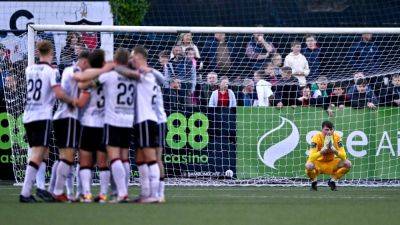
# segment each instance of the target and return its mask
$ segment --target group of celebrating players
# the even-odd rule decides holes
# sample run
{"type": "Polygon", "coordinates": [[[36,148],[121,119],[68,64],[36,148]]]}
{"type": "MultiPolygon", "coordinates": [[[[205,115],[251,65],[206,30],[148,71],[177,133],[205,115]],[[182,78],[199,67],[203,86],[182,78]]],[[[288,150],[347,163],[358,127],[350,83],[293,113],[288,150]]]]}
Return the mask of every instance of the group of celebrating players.
{"type": "MultiPolygon", "coordinates": [[[[116,203],[129,202],[128,189],[130,174],[129,149],[133,141],[135,148],[135,158],[139,173],[140,195],[132,202],[143,203],[154,203],[165,202],[164,191],[164,170],[161,158],[165,142],[166,114],[164,109],[161,89],[164,79],[160,72],[148,66],[147,62],[148,52],[141,46],[135,47],[132,52],[121,48],[115,51],[113,62],[105,62],[104,50],[83,51],[79,54],[77,62],[64,70],[62,76],[50,64],[53,59],[53,47],[49,41],[42,41],[37,44],[39,62],[26,68],[27,94],[23,121],[30,149],[30,156],[20,197],[20,202],[37,202],[31,192],[38,172],[43,160],[48,159],[50,134],[53,129],[59,159],[53,165],[49,188],[38,188],[35,195],[47,202],[68,202],[72,200],[64,192],[66,181],[72,172],[75,158],[75,150],[79,148],[79,171],[77,175],[81,186],[81,192],[78,197],[78,201],[83,202],[97,201],[103,203],[110,201],[116,203]],[[94,199],[91,192],[92,173],[96,161],[99,172],[100,192],[94,199]],[[112,199],[107,199],[109,183],[113,188],[112,199]],[[58,103],[54,113],[56,98],[58,103]]],[[[335,132],[332,122],[326,121],[322,123],[322,131],[313,137],[309,157],[306,164],[306,174],[311,180],[311,190],[317,190],[317,175],[329,174],[333,177],[327,182],[332,190],[336,190],[336,181],[350,170],[351,164],[347,158],[339,135],[335,132]]]]}
{"type": "Polygon", "coordinates": [[[79,54],[77,62],[63,71],[62,76],[50,64],[53,58],[53,47],[49,41],[42,41],[37,44],[39,62],[26,68],[27,94],[23,120],[31,152],[20,197],[20,202],[37,202],[31,193],[41,162],[48,157],[50,133],[53,129],[59,159],[53,164],[51,181],[48,190],[37,189],[36,195],[47,202],[68,202],[72,200],[64,193],[67,178],[73,169],[75,150],[79,148],[79,181],[82,189],[78,200],[82,202],[129,202],[128,189],[130,174],[129,149],[133,141],[135,148],[135,158],[139,173],[140,195],[132,202],[143,203],[165,202],[164,191],[164,171],[161,157],[164,143],[166,116],[163,105],[161,86],[164,78],[160,72],[148,66],[147,61],[148,54],[146,49],[141,46],[135,47],[131,53],[125,49],[117,49],[112,62],[105,62],[104,50],[83,51],[79,54]],[[92,171],[96,164],[99,171],[100,192],[94,199],[91,192],[92,171]],[[109,183],[113,189],[112,199],[107,199],[109,183]],[[58,100],[57,108],[53,110],[56,100],[58,100]]]}

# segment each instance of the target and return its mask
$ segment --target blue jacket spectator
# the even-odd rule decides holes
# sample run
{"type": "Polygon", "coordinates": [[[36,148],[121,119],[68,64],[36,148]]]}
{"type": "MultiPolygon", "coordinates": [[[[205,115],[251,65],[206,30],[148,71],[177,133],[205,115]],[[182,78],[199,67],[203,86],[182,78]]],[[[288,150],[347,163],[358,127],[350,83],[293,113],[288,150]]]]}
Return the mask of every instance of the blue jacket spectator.
{"type": "Polygon", "coordinates": [[[174,67],[173,63],[169,62],[169,60],[170,54],[166,51],[164,50],[159,53],[159,61],[160,65],[158,69],[161,71],[164,76],[164,82],[163,87],[165,88],[169,88],[170,81],[174,78],[177,77],[175,73],[174,67]]]}
{"type": "Polygon", "coordinates": [[[212,37],[207,39],[202,50],[202,52],[205,62],[205,67],[207,71],[213,71],[221,75],[228,75],[229,70],[233,65],[235,57],[234,54],[234,43],[227,39],[224,33],[217,33],[212,37]]]}
{"type": "Polygon", "coordinates": [[[392,77],[392,83],[390,86],[382,88],[380,92],[380,103],[385,106],[394,106],[399,107],[400,105],[400,75],[398,74],[397,74],[392,77]]]}
{"type": "Polygon", "coordinates": [[[272,55],[276,51],[272,43],[266,41],[263,34],[253,34],[253,36],[250,42],[248,42],[246,49],[246,54],[252,64],[252,66],[251,70],[258,70],[262,69],[264,65],[272,55]]]}
{"type": "Polygon", "coordinates": [[[322,53],[321,55],[321,50],[317,45],[316,39],[314,35],[307,35],[306,38],[306,43],[307,47],[303,48],[302,53],[306,58],[308,62],[309,66],[310,72],[306,80],[313,81],[318,77],[319,77],[319,71],[321,63],[322,53]]]}
{"type": "MultiPolygon", "coordinates": [[[[357,88],[356,85],[357,80],[360,79],[365,79],[365,76],[363,72],[355,72],[353,75],[353,81],[354,83],[350,85],[350,86],[347,91],[347,94],[351,95],[351,94],[355,92],[357,88]]],[[[366,91],[369,92],[373,92],[373,88],[369,85],[367,83],[366,89],[367,87],[366,91]]]]}
{"type": "Polygon", "coordinates": [[[250,79],[245,79],[243,82],[244,87],[243,88],[237,95],[237,106],[252,106],[254,105],[254,101],[257,100],[257,95],[258,94],[254,93],[254,82],[250,79]]]}
{"type": "Polygon", "coordinates": [[[371,109],[375,109],[377,104],[378,104],[378,100],[375,95],[373,91],[367,91],[367,83],[365,79],[361,78],[356,81],[356,89],[353,93],[349,95],[350,97],[350,101],[351,107],[356,108],[358,109],[367,107],[371,109]]]}
{"type": "Polygon", "coordinates": [[[363,71],[373,71],[379,64],[380,53],[379,52],[378,47],[372,39],[372,34],[363,34],[362,36],[362,40],[359,42],[352,45],[350,50],[351,62],[353,66],[356,70],[363,71]]]}
{"type": "Polygon", "coordinates": [[[181,81],[182,83],[182,89],[189,92],[193,93],[195,89],[197,81],[196,74],[196,68],[194,64],[193,66],[193,61],[187,57],[178,55],[174,55],[176,56],[172,59],[172,61],[174,72],[181,81]]]}

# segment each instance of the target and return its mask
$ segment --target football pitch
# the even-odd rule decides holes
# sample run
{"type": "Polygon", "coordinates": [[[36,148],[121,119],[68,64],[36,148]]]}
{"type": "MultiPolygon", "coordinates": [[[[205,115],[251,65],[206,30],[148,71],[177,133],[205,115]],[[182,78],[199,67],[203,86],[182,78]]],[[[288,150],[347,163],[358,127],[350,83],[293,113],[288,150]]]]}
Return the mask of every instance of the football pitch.
{"type": "MultiPolygon", "coordinates": [[[[322,224],[326,225],[333,224],[359,225],[376,224],[400,224],[400,187],[375,188],[357,187],[339,187],[339,191],[333,192],[326,187],[319,187],[319,192],[310,192],[308,187],[166,187],[167,202],[163,204],[140,205],[127,203],[123,204],[44,203],[28,204],[22,204],[17,201],[20,188],[7,184],[0,184],[0,225],[24,224],[57,225],[71,224],[75,225],[86,224],[84,225],[136,224],[145,225],[149,224],[176,225],[229,225],[264,224],[283,225],[290,224],[303,225],[322,224]]],[[[138,187],[130,187],[131,196],[137,195],[138,187]]]]}

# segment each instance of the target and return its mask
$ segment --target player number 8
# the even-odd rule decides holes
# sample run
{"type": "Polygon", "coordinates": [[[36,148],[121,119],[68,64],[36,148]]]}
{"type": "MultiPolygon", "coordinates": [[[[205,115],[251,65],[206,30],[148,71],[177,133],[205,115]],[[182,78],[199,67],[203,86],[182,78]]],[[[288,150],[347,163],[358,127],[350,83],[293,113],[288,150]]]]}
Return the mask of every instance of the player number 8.
{"type": "Polygon", "coordinates": [[[167,128],[168,126],[168,131],[166,139],[168,146],[174,149],[181,149],[186,145],[187,141],[191,147],[198,150],[202,149],[208,145],[209,139],[208,130],[209,124],[209,120],[204,114],[200,113],[195,113],[187,120],[185,116],[181,113],[173,113],[168,117],[167,128]],[[195,122],[200,121],[200,126],[195,122]],[[174,124],[175,120],[179,123],[174,124]],[[190,131],[187,133],[187,129],[190,131]],[[177,138],[173,138],[177,136],[177,138]]]}

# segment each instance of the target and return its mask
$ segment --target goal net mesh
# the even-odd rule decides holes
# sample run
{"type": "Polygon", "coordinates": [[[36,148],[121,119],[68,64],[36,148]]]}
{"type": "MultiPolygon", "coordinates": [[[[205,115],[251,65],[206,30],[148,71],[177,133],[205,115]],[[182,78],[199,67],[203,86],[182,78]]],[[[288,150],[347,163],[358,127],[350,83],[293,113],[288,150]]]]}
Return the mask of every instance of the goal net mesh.
{"type": "MultiPolygon", "coordinates": [[[[184,185],[303,185],[308,183],[304,168],[312,135],[321,129],[322,120],[334,121],[336,131],[341,134],[348,158],[352,163],[351,171],[342,179],[343,184],[356,185],[399,185],[400,127],[399,97],[400,35],[396,34],[306,34],[207,33],[85,32],[56,32],[44,31],[35,35],[35,41],[48,39],[61,49],[61,54],[55,54],[54,64],[60,71],[76,62],[76,57],[81,49],[74,41],[82,42],[87,49],[103,48],[107,53],[107,58],[111,59],[113,50],[122,47],[130,50],[137,45],[143,45],[149,52],[149,64],[164,74],[166,81],[162,86],[164,103],[168,118],[165,148],[163,158],[168,184],[184,185]],[[76,35],[76,39],[66,45],[67,35],[76,35]],[[264,99],[260,99],[256,89],[265,90],[264,99]]],[[[10,72],[2,76],[10,129],[13,155],[16,159],[13,164],[16,184],[23,182],[28,146],[22,120],[27,88],[24,71],[27,65],[26,48],[20,48],[21,60],[4,65],[2,69],[10,72]]],[[[130,153],[132,169],[131,182],[138,183],[133,148],[130,153]]],[[[57,147],[53,145],[50,150],[47,172],[56,158],[57,147]]],[[[22,45],[27,42],[27,33],[8,40],[22,45]]]]}

